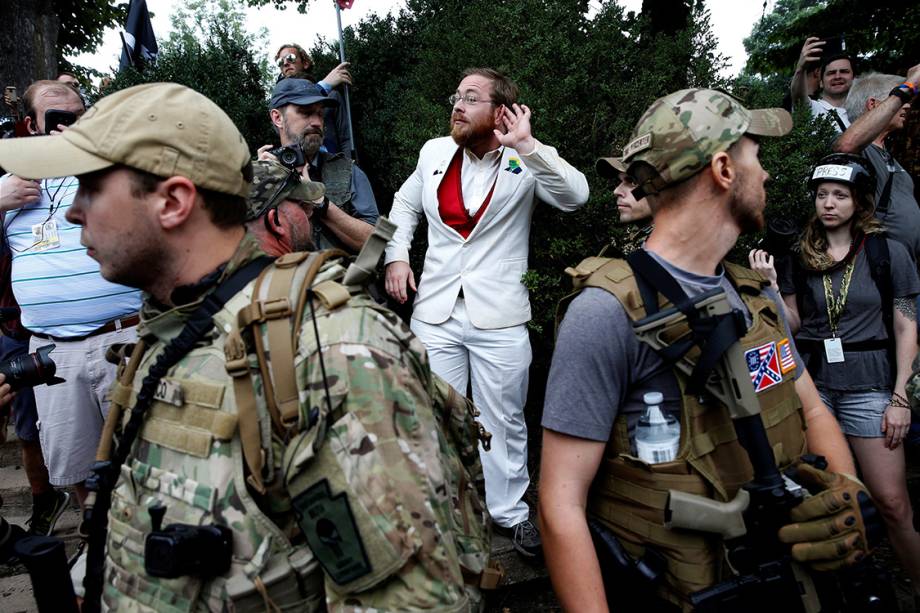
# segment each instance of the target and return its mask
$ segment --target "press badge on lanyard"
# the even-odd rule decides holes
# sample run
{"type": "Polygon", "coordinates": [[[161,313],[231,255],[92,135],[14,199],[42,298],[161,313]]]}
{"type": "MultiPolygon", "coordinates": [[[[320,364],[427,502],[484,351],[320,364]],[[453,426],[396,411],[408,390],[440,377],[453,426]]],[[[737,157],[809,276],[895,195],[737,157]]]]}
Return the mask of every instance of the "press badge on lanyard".
{"type": "Polygon", "coordinates": [[[33,244],[30,251],[34,252],[38,252],[50,250],[60,247],[60,237],[57,223],[55,219],[48,219],[47,221],[32,226],[33,244]]]}
{"type": "Polygon", "coordinates": [[[841,363],[845,362],[842,339],[837,336],[838,326],[845,307],[853,271],[855,267],[855,253],[845,269],[842,277],[839,296],[834,296],[830,274],[823,275],[823,284],[827,308],[828,320],[829,327],[832,333],[832,338],[823,339],[826,360],[828,364],[841,363]]]}
{"type": "Polygon", "coordinates": [[[837,337],[823,340],[827,363],[841,363],[845,361],[842,344],[842,340],[837,337]]]}

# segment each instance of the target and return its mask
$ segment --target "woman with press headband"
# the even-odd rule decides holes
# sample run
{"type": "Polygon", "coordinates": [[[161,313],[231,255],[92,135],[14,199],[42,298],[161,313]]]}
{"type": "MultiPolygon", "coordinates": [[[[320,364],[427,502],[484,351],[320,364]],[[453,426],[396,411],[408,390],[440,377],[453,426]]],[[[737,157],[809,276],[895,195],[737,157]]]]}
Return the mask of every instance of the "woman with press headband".
{"type": "Polygon", "coordinates": [[[911,578],[915,589],[920,589],[920,535],[913,529],[913,514],[906,486],[905,460],[902,443],[910,427],[911,415],[905,388],[917,350],[916,296],[920,291],[920,278],[905,246],[885,237],[883,225],[875,218],[875,177],[870,164],[859,155],[836,154],[825,157],[814,169],[809,184],[815,199],[815,214],[806,227],[797,252],[791,255],[778,284],[772,256],[759,249],[749,254],[751,267],[765,275],[782,295],[797,348],[827,407],[835,414],[859,464],[862,477],[884,518],[892,545],[911,578]]]}

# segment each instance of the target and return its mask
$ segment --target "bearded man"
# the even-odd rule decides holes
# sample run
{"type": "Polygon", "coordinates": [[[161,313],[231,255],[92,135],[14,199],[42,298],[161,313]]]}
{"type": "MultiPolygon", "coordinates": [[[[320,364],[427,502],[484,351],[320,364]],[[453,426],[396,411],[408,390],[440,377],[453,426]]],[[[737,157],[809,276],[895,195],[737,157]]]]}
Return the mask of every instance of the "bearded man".
{"type": "Polygon", "coordinates": [[[326,200],[313,207],[313,241],[319,249],[335,247],[356,253],[371,234],[379,214],[372,188],[366,174],[342,153],[330,154],[323,148],[325,108],[338,107],[338,102],[325,94],[319,86],[305,79],[287,78],[278,82],[274,88],[270,104],[270,119],[279,135],[282,147],[289,148],[275,156],[272,144],[259,148],[259,159],[278,161],[298,170],[306,181],[322,182],[325,186],[326,200]]]}
{"type": "Polygon", "coordinates": [[[586,177],[562,159],[553,148],[537,141],[530,130],[531,109],[517,103],[518,87],[496,69],[476,68],[467,70],[451,98],[451,136],[429,140],[422,148],[416,169],[395,195],[390,218],[399,227],[386,251],[386,290],[400,304],[408,299],[407,287],[416,290],[415,278],[409,264],[409,251],[415,229],[423,214],[428,222],[428,246],[410,327],[427,348],[433,370],[462,393],[471,383],[473,400],[482,413],[480,420],[493,436],[490,453],[481,454],[485,474],[487,507],[498,529],[511,537],[516,550],[526,558],[537,558],[541,550],[539,535],[529,516],[529,508],[523,498],[529,484],[526,425],[523,414],[531,353],[526,323],[531,317],[530,299],[521,277],[527,269],[530,223],[537,199],[564,211],[572,211],[586,203],[589,193],[586,177]]]}

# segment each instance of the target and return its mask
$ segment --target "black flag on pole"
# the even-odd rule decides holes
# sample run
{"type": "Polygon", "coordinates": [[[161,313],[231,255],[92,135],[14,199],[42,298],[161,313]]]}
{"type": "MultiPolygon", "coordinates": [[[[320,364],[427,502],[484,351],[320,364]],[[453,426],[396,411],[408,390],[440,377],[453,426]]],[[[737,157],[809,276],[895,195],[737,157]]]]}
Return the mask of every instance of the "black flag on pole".
{"type": "Polygon", "coordinates": [[[158,48],[147,8],[146,0],[130,0],[130,4],[125,29],[121,34],[123,46],[119,69],[122,70],[129,66],[133,66],[140,69],[143,64],[155,60],[158,53],[158,48]]]}

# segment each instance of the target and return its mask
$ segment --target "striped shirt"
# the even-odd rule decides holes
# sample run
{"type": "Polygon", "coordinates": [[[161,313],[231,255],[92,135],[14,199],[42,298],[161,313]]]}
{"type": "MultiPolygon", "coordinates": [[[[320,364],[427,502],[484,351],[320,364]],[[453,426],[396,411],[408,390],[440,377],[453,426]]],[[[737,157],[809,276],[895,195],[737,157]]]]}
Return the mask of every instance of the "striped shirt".
{"type": "Polygon", "coordinates": [[[138,290],[111,283],[102,278],[98,263],[89,257],[80,242],[81,227],[66,221],[65,214],[76,194],[78,182],[75,176],[41,180],[41,200],[6,213],[3,225],[12,252],[12,288],[22,312],[21,319],[23,325],[34,332],[65,338],[89,334],[112,320],[132,315],[140,309],[141,297],[138,290]]]}

